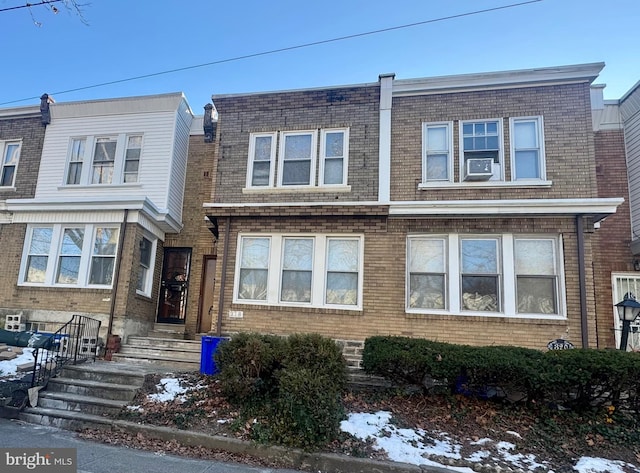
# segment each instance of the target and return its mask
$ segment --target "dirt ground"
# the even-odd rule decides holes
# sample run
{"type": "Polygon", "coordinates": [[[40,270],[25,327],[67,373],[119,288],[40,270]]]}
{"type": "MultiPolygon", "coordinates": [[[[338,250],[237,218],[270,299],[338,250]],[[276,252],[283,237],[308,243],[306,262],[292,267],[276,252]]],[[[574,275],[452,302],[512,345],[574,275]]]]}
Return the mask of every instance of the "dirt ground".
{"type": "MultiPolygon", "coordinates": [[[[506,441],[515,444],[518,453],[535,455],[540,461],[544,460],[556,473],[574,471],[573,466],[580,457],[587,456],[619,460],[634,464],[640,463],[640,435],[638,419],[628,413],[616,412],[610,408],[579,415],[568,411],[531,406],[525,407],[456,395],[426,395],[419,392],[398,394],[397,391],[349,392],[342,397],[346,412],[365,412],[390,411],[395,425],[402,428],[422,429],[428,432],[446,432],[451,439],[462,446],[461,457],[465,458],[479,448],[472,443],[488,438],[495,442],[506,441]]],[[[124,409],[118,417],[128,420],[250,440],[255,421],[251,419],[243,419],[225,400],[214,377],[204,377],[196,374],[183,377],[183,383],[201,387],[188,392],[184,397],[168,402],[153,402],[146,397],[150,393],[156,393],[160,375],[149,376],[133,405],[139,407],[124,409]]],[[[223,452],[213,452],[169,442],[159,442],[140,435],[132,436],[125,432],[104,434],[98,431],[88,431],[83,434],[89,438],[170,453],[265,465],[256,459],[240,457],[223,452]]],[[[386,454],[373,448],[372,444],[344,433],[338,439],[326,447],[326,451],[384,460],[386,454]]],[[[430,458],[436,462],[443,459],[430,458]]],[[[461,462],[459,466],[470,466],[461,462]]],[[[264,466],[278,467],[273,464],[264,466]]]]}

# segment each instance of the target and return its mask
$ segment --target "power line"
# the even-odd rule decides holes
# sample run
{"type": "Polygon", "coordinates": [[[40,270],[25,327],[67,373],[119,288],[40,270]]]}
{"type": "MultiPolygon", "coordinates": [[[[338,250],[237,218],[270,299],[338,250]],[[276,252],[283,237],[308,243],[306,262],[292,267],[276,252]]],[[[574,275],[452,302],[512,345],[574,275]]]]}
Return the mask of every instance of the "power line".
{"type": "MultiPolygon", "coordinates": [[[[433,23],[501,10],[517,7],[544,1],[545,0],[528,0],[522,2],[453,15],[396,26],[359,33],[287,47],[243,55],[195,65],[178,68],[121,79],[60,91],[49,94],[55,96],[78,91],[101,87],[158,76],[226,63],[284,52],[298,49],[367,36],[433,23]]],[[[40,98],[36,96],[0,103],[0,106],[40,98]]]]}
{"type": "Polygon", "coordinates": [[[25,8],[29,8],[44,5],[48,5],[53,3],[57,3],[62,1],[64,0],[43,0],[39,3],[28,3],[28,2],[24,5],[22,5],[0,9],[0,13],[3,12],[20,9],[25,8]]]}

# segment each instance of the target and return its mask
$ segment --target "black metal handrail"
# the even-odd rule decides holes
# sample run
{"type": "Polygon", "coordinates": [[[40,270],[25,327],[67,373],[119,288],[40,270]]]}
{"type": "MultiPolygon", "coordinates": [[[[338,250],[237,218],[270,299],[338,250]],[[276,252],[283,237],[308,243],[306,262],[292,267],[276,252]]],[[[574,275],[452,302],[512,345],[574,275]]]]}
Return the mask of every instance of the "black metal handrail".
{"type": "Polygon", "coordinates": [[[71,320],[54,333],[45,335],[48,340],[40,347],[33,350],[34,362],[31,387],[46,385],[49,379],[57,375],[65,365],[82,363],[90,359],[94,361],[97,355],[98,343],[98,337],[101,321],[84,316],[74,315],[71,320]]]}

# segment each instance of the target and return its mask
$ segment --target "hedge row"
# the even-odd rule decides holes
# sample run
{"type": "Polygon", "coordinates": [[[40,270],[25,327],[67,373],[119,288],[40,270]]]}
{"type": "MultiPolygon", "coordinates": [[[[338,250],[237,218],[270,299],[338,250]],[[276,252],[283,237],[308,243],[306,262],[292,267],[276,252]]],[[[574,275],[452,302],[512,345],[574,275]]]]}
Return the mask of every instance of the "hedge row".
{"type": "Polygon", "coordinates": [[[286,338],[275,336],[245,333],[234,336],[230,341],[219,346],[215,355],[216,362],[220,369],[219,377],[223,393],[231,404],[237,407],[247,417],[257,417],[265,420],[255,425],[252,431],[255,439],[303,448],[311,448],[323,445],[335,439],[339,432],[339,425],[344,416],[341,395],[346,386],[346,365],[340,349],[333,340],[316,335],[293,335],[286,338]]]}
{"type": "Polygon", "coordinates": [[[402,337],[390,337],[376,336],[366,340],[363,355],[363,368],[369,373],[385,377],[404,384],[421,385],[427,392],[438,387],[447,391],[488,397],[497,396],[507,397],[514,401],[543,402],[579,409],[610,403],[616,405],[624,402],[627,407],[637,408],[640,389],[640,354],[613,350],[575,349],[570,350],[542,351],[517,347],[502,346],[476,347],[402,337]]]}

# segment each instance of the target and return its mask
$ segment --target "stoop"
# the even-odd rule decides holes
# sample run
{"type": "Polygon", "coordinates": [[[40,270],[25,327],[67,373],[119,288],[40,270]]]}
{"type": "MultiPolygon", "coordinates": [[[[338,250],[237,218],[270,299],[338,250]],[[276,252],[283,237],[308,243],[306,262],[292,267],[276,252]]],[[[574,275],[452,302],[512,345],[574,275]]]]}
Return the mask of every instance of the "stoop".
{"type": "Polygon", "coordinates": [[[137,363],[149,366],[163,367],[180,371],[194,371],[199,370],[200,364],[201,342],[192,340],[182,340],[167,338],[162,338],[135,336],[129,336],[126,343],[121,345],[120,350],[112,355],[112,360],[120,362],[137,363]]]}
{"type": "Polygon", "coordinates": [[[97,428],[108,425],[111,421],[107,415],[116,413],[133,400],[138,390],[143,385],[145,376],[149,371],[136,366],[106,362],[97,362],[78,365],[66,366],[56,378],[50,379],[46,389],[39,392],[37,407],[27,407],[19,414],[19,418],[27,422],[72,430],[76,430],[87,427],[97,428]]]}

